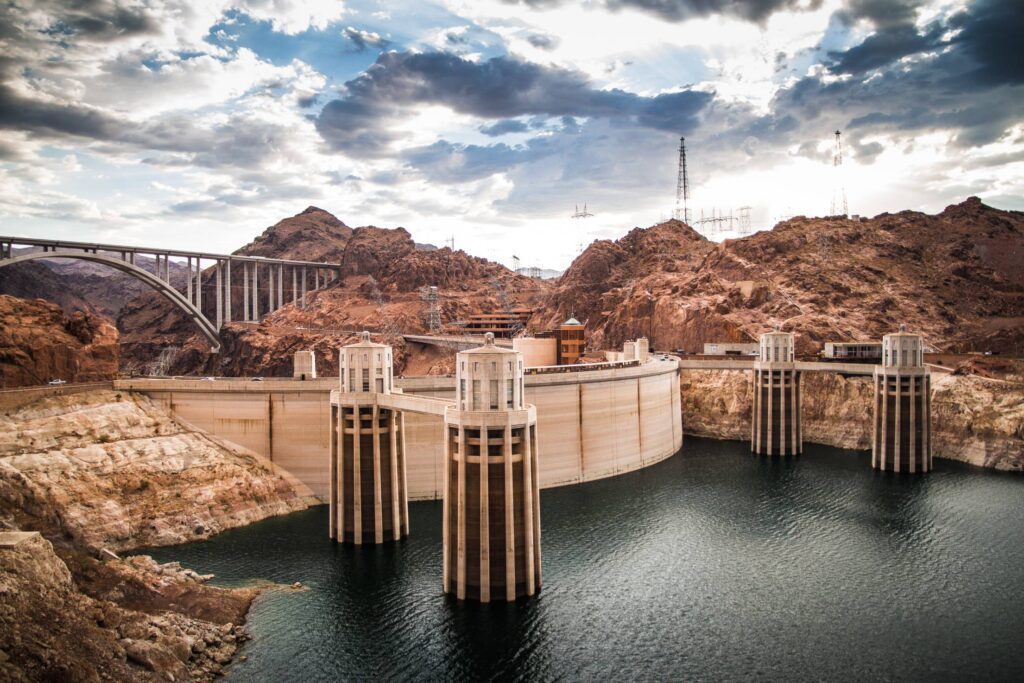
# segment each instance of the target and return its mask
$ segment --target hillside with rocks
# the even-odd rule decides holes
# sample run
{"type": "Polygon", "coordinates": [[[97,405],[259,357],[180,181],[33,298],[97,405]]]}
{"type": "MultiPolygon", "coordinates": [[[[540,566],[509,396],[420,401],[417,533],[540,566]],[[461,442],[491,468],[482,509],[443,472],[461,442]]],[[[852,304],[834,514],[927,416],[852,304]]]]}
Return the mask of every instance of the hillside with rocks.
{"type": "MultiPolygon", "coordinates": [[[[84,312],[107,317],[112,323],[127,302],[149,291],[149,287],[141,281],[106,265],[76,259],[45,259],[0,268],[0,293],[27,299],[39,298],[58,304],[66,314],[84,312]]],[[[180,287],[185,285],[186,268],[184,263],[169,261],[171,283],[180,287]]],[[[138,254],[135,265],[150,272],[155,272],[155,260],[151,257],[138,254]]],[[[36,249],[14,249],[15,256],[34,252],[36,249]]]]}
{"type": "Polygon", "coordinates": [[[225,589],[207,585],[209,578],[174,563],[160,564],[147,556],[119,557],[115,551],[194,541],[271,516],[301,510],[316,502],[307,488],[286,472],[257,455],[176,421],[169,412],[141,395],[96,391],[38,400],[0,415],[0,608],[0,680],[55,680],[210,681],[219,676],[247,635],[241,625],[252,602],[267,586],[225,589]]]}
{"type": "Polygon", "coordinates": [[[570,267],[545,302],[542,318],[552,322],[572,311],[585,323],[596,347],[614,347],[629,338],[646,334],[656,348],[700,351],[706,341],[754,341],[758,334],[779,325],[796,333],[800,353],[817,352],[825,341],[873,340],[903,324],[925,336],[927,342],[943,350],[1021,352],[1024,343],[1024,213],[994,209],[972,197],[935,215],[909,211],[866,218],[794,218],[751,236],[713,244],[677,220],[642,230],[636,229],[618,241],[595,241],[570,267]]]}
{"type": "MultiPolygon", "coordinates": [[[[123,334],[125,366],[144,373],[163,355],[162,374],[195,374],[280,376],[291,374],[292,355],[297,350],[311,348],[317,352],[319,372],[328,374],[337,370],[337,348],[363,329],[377,331],[426,332],[426,305],[419,294],[422,287],[438,286],[442,319],[447,323],[481,311],[501,311],[503,306],[535,305],[547,290],[547,283],[516,274],[497,263],[446,248],[436,249],[417,244],[405,228],[349,227],[327,212],[312,207],[267,229],[258,239],[235,252],[241,254],[340,263],[342,277],[319,290],[307,294],[306,307],[289,303],[256,323],[236,322],[241,316],[241,283],[235,283],[233,323],[225,325],[221,333],[223,348],[218,357],[209,357],[206,343],[189,321],[156,295],[143,295],[124,308],[118,322],[123,334]]],[[[403,341],[389,334],[396,347],[396,369],[401,373],[409,356],[403,341]]],[[[212,296],[203,297],[212,314],[212,296]]]]}
{"type": "Polygon", "coordinates": [[[105,317],[91,313],[79,312],[67,314],[56,304],[37,299],[28,300],[0,294],[0,387],[9,388],[42,384],[54,379],[61,379],[67,382],[83,382],[108,380],[114,377],[118,371],[119,348],[117,330],[105,317]]]}

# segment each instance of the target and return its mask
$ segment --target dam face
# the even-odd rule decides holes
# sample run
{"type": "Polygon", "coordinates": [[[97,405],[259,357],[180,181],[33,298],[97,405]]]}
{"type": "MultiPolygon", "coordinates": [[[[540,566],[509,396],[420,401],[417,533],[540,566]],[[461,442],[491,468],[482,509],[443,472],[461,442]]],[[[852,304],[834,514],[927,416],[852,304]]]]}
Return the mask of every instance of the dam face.
{"type": "MultiPolygon", "coordinates": [[[[525,402],[536,406],[540,489],[599,479],[649,466],[673,455],[683,446],[678,361],[654,358],[640,365],[610,366],[581,370],[579,365],[537,374],[527,368],[523,388],[525,402]]],[[[330,493],[330,391],[339,387],[338,376],[303,381],[294,379],[229,379],[212,381],[139,378],[115,381],[115,389],[141,392],[172,410],[179,419],[261,454],[292,473],[326,502],[330,493]]],[[[406,412],[405,422],[408,500],[441,499],[444,488],[444,424],[440,417],[406,412]]],[[[394,384],[407,395],[455,399],[456,381],[453,377],[395,378],[394,384]]]]}

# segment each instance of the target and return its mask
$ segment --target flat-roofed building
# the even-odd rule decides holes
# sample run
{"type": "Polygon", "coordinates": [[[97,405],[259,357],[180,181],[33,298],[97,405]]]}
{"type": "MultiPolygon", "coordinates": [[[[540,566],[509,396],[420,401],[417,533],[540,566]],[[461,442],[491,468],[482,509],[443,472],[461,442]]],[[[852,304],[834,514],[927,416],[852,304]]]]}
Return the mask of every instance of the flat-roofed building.
{"type": "Polygon", "coordinates": [[[861,361],[879,362],[882,357],[882,342],[826,342],[824,346],[823,357],[830,360],[861,361]]]}
{"type": "Polygon", "coordinates": [[[758,343],[712,342],[714,343],[705,343],[703,347],[703,355],[757,355],[760,347],[758,343]]]}

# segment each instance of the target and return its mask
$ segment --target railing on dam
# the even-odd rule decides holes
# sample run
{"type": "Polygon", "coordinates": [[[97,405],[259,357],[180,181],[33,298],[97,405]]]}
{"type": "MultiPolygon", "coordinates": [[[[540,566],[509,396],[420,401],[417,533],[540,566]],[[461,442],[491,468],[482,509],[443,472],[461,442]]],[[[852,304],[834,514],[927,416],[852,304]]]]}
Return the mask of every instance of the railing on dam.
{"type": "Polygon", "coordinates": [[[640,367],[640,360],[628,360],[626,361],[610,361],[595,363],[587,363],[571,365],[538,366],[528,367],[524,370],[524,375],[534,375],[557,374],[587,372],[629,367],[640,367]]]}

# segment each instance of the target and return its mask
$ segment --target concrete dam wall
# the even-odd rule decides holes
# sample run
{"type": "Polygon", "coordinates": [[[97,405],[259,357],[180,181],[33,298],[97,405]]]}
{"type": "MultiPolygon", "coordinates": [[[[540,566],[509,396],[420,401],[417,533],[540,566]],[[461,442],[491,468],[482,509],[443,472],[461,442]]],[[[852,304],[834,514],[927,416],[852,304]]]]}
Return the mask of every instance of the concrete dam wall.
{"type": "MultiPolygon", "coordinates": [[[[678,368],[676,362],[653,359],[643,365],[525,376],[526,401],[537,406],[541,488],[578,483],[623,473],[659,462],[681,449],[683,440],[678,368]]],[[[236,379],[210,380],[139,379],[117,380],[116,389],[141,392],[168,407],[179,419],[257,452],[291,472],[325,501],[328,491],[330,402],[329,391],[338,387],[337,377],[312,380],[270,379],[259,381],[236,379]]],[[[441,498],[443,478],[443,421],[435,416],[405,413],[409,498],[415,500],[441,498]]],[[[454,399],[455,379],[450,377],[396,378],[396,383],[406,394],[454,399]]]]}

